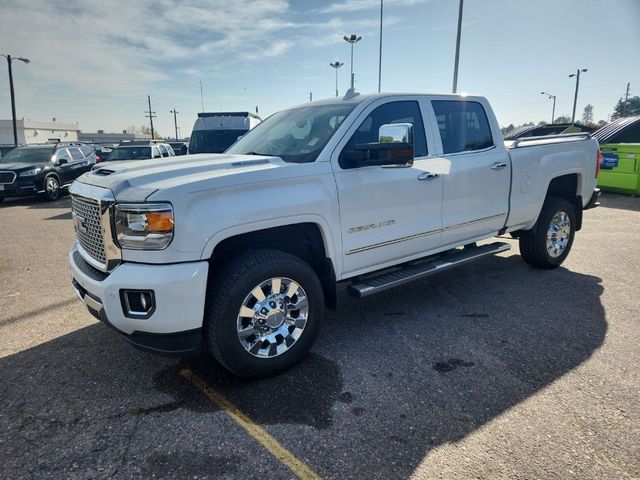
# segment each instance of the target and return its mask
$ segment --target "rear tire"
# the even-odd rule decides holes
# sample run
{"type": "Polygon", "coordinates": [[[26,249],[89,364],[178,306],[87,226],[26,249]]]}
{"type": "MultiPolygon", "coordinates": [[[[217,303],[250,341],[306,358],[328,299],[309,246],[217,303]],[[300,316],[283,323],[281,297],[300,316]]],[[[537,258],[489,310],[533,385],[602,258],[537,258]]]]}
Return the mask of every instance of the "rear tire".
{"type": "Polygon", "coordinates": [[[576,218],[574,207],[568,200],[562,198],[550,197],[545,200],[541,213],[533,230],[522,233],[519,238],[519,245],[522,258],[528,264],[534,267],[544,269],[552,269],[561,265],[568,255],[571,249],[575,234],[576,218]]]}
{"type": "Polygon", "coordinates": [[[315,272],[306,262],[288,253],[276,250],[257,250],[243,254],[224,265],[210,281],[203,329],[206,345],[211,354],[228,370],[238,376],[252,378],[268,376],[287,370],[300,361],[311,348],[317,336],[324,311],[324,298],[321,284],[315,272]]]}

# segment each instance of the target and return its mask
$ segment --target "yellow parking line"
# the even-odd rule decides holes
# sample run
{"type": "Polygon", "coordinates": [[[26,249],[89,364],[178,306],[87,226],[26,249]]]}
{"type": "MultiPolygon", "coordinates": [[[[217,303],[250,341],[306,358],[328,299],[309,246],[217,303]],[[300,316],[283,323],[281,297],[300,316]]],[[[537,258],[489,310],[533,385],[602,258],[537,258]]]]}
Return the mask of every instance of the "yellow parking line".
{"type": "Polygon", "coordinates": [[[220,407],[254,439],[273,455],[274,457],[287,467],[299,478],[303,480],[316,480],[321,478],[320,476],[288,450],[266,431],[247,416],[221,394],[211,387],[202,379],[189,369],[182,369],[179,374],[190,382],[200,391],[220,407]]]}

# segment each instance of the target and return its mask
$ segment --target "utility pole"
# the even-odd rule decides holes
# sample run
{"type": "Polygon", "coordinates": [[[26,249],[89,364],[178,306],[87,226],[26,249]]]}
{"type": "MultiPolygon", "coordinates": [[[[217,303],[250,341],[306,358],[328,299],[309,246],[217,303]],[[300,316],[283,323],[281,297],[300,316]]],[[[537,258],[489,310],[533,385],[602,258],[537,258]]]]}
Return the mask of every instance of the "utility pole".
{"type": "Polygon", "coordinates": [[[150,119],[151,132],[152,140],[155,139],[154,133],[153,118],[156,118],[155,112],[151,111],[151,106],[150,95],[148,95],[148,102],[149,110],[144,113],[146,113],[145,117],[150,119]]]}
{"type": "Polygon", "coordinates": [[[169,112],[172,113],[173,113],[174,119],[175,137],[176,140],[178,140],[178,135],[177,118],[177,114],[180,113],[176,111],[175,107],[169,112]]]}
{"type": "Polygon", "coordinates": [[[12,115],[12,122],[13,128],[14,146],[17,147],[18,146],[17,135],[17,125],[15,105],[15,97],[13,80],[12,69],[12,61],[17,60],[21,61],[26,64],[30,62],[28,59],[20,57],[16,58],[12,58],[11,55],[2,55],[7,59],[8,67],[8,71],[10,88],[10,92],[12,115]]]}
{"type": "Polygon", "coordinates": [[[309,92],[309,101],[312,102],[313,100],[313,96],[312,92],[309,92]]]}
{"type": "Polygon", "coordinates": [[[338,91],[338,69],[344,64],[338,61],[336,61],[329,64],[330,66],[331,67],[335,69],[335,94],[337,98],[339,96],[338,91]]]}
{"type": "Polygon", "coordinates": [[[461,33],[463,13],[463,0],[460,0],[459,6],[459,10],[457,32],[456,47],[454,64],[453,85],[452,89],[452,93],[457,93],[458,73],[459,57],[461,37],[461,33]]]}
{"type": "Polygon", "coordinates": [[[627,110],[628,104],[627,105],[629,95],[630,85],[630,81],[627,85],[625,97],[624,110],[624,116],[628,115],[627,114],[627,110]]]}
{"type": "Polygon", "coordinates": [[[380,24],[379,47],[379,62],[378,89],[378,93],[382,92],[381,91],[381,82],[382,48],[382,40],[383,20],[383,0],[380,0],[380,24]]]}
{"type": "Polygon", "coordinates": [[[572,124],[575,123],[575,115],[577,103],[579,84],[580,74],[589,71],[586,69],[577,69],[576,74],[573,74],[569,75],[570,79],[572,77],[576,77],[576,85],[575,90],[574,101],[572,117],[572,124]]]}

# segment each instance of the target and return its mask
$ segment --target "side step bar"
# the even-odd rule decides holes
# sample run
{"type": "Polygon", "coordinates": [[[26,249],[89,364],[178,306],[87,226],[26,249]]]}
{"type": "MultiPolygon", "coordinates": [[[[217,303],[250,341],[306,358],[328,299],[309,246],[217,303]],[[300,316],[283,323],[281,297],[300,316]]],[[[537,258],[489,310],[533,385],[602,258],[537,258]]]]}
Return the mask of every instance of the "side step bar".
{"type": "Polygon", "coordinates": [[[394,270],[361,279],[348,286],[347,290],[349,294],[361,298],[426,277],[433,274],[472,262],[481,258],[510,250],[511,244],[503,242],[497,242],[489,244],[456,250],[448,254],[437,257],[432,261],[417,263],[411,263],[394,270]]]}

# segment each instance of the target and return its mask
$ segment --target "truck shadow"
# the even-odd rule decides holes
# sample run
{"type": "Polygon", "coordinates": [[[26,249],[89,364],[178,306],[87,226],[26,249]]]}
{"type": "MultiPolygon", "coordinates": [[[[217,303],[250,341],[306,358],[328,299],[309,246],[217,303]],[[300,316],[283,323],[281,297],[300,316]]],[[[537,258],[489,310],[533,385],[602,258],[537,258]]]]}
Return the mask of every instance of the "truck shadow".
{"type": "Polygon", "coordinates": [[[277,426],[278,438],[308,461],[323,477],[407,478],[431,449],[460,439],[582,364],[602,345],[607,330],[600,278],[563,269],[544,272],[526,267],[517,255],[490,258],[432,278],[362,300],[351,299],[341,288],[339,312],[327,312],[322,333],[311,354],[300,365],[282,375],[257,381],[245,381],[234,378],[206,356],[180,360],[160,358],[136,351],[103,325],[96,324],[0,360],[1,408],[0,457],[12,459],[3,467],[10,477],[29,473],[31,467],[50,472],[69,462],[80,466],[81,471],[91,472],[90,465],[118,463],[127,442],[127,460],[120,473],[130,465],[146,465],[162,452],[132,447],[131,418],[145,418],[146,429],[160,428],[168,440],[174,441],[170,426],[178,414],[182,431],[220,431],[220,416],[207,414],[219,408],[179,375],[182,368],[189,368],[259,424],[277,426]],[[75,455],[58,453],[57,445],[72,445],[75,455]],[[101,441],[117,447],[95,448],[101,441]],[[335,458],[346,459],[333,471],[335,458]]]}
{"type": "Polygon", "coordinates": [[[602,207],[609,208],[627,210],[636,212],[640,212],[640,199],[638,196],[634,196],[609,192],[603,192],[600,202],[602,207]]]}

